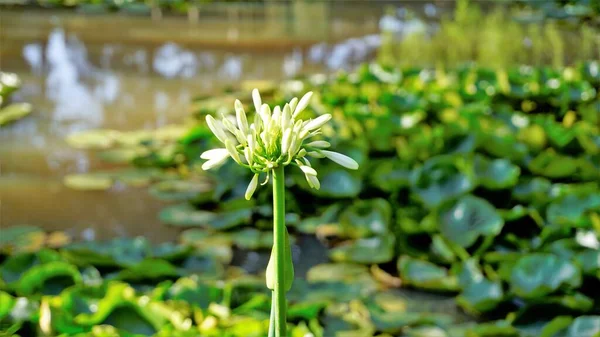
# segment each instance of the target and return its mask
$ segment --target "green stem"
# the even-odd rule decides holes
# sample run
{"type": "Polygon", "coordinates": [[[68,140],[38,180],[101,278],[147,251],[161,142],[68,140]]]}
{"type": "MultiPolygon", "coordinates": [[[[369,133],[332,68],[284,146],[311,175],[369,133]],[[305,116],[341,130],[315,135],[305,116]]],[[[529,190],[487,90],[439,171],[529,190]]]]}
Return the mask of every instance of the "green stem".
{"type": "Polygon", "coordinates": [[[279,166],[273,170],[273,178],[274,232],[274,248],[275,258],[274,262],[275,276],[273,293],[274,299],[273,301],[275,318],[275,337],[286,337],[286,320],[285,275],[285,238],[286,234],[285,221],[285,197],[284,166],[279,166]]]}

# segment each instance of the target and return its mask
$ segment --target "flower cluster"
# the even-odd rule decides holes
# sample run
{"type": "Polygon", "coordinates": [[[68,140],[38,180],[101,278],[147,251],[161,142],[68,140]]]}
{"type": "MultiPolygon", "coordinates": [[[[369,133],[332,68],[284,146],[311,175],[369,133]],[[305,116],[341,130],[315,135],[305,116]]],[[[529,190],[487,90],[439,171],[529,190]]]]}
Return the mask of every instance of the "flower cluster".
{"type": "Polygon", "coordinates": [[[202,169],[207,170],[221,165],[230,157],[238,164],[251,170],[254,174],[244,197],[249,200],[257,187],[260,173],[266,173],[266,179],[263,185],[268,182],[271,170],[281,166],[292,165],[299,167],[303,172],[310,187],[320,189],[320,183],[317,177],[317,173],[311,166],[308,156],[316,158],[327,158],[349,169],[358,169],[358,163],[351,158],[336,152],[326,150],[330,145],[327,141],[317,140],[306,143],[304,142],[320,134],[320,128],[332,118],[331,114],[324,114],[316,118],[305,121],[297,118],[308,105],[313,92],[306,93],[300,100],[294,98],[282,108],[278,105],[272,109],[267,104],[263,104],[258,89],[253,89],[252,96],[256,112],[252,124],[249,124],[246,113],[241,102],[237,99],[234,105],[236,113],[234,117],[222,116],[222,120],[217,120],[210,115],[206,116],[207,125],[213,133],[225,147],[206,151],[201,155],[202,159],[209,160],[202,165],[202,169]]]}

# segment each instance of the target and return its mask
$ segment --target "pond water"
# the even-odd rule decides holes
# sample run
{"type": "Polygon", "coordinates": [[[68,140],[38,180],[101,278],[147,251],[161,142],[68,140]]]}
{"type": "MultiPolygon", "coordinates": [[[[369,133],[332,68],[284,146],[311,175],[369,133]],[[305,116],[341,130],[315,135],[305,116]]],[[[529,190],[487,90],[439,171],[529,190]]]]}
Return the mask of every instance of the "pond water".
{"type": "MultiPolygon", "coordinates": [[[[24,82],[15,99],[32,103],[36,110],[32,115],[0,130],[0,226],[31,224],[50,230],[64,230],[77,237],[81,235],[86,239],[144,235],[154,241],[173,240],[177,232],[160,223],[155,216],[163,203],[151,197],[144,189],[118,187],[106,192],[83,192],[70,190],[61,184],[64,174],[85,172],[106,167],[91,154],[70,148],[64,140],[70,134],[88,129],[103,128],[122,130],[150,129],[181,121],[190,114],[190,103],[195,96],[215,93],[225,86],[237,85],[246,80],[274,80],[293,77],[304,73],[329,72],[350,68],[372,57],[379,42],[378,25],[384,9],[376,6],[353,6],[342,11],[332,11],[318,23],[307,26],[269,18],[202,19],[192,24],[184,17],[164,17],[160,19],[117,15],[83,15],[62,11],[21,11],[4,9],[0,13],[0,65],[2,70],[18,73],[24,82]],[[314,27],[312,32],[306,33],[306,27],[314,27]]],[[[321,14],[322,7],[309,9],[321,14]]]]}

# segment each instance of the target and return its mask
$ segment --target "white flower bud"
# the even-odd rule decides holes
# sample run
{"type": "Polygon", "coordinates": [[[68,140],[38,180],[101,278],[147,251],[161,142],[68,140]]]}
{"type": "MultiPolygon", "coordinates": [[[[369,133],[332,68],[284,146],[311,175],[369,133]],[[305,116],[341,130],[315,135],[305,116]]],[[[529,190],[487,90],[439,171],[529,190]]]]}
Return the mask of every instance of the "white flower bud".
{"type": "Polygon", "coordinates": [[[208,150],[202,153],[200,156],[201,159],[210,160],[216,158],[226,157],[229,156],[227,149],[221,148],[217,148],[219,149],[214,149],[208,150]]]}
{"type": "Polygon", "coordinates": [[[222,165],[229,156],[228,154],[227,156],[221,157],[216,157],[212,159],[209,160],[203,164],[201,168],[204,170],[208,170],[219,166],[222,165]]]}
{"type": "Polygon", "coordinates": [[[255,174],[249,184],[245,193],[245,198],[246,200],[250,200],[258,185],[258,181],[259,175],[257,174],[255,174]]]}
{"type": "Polygon", "coordinates": [[[317,174],[316,170],[315,170],[311,167],[304,165],[300,165],[299,167],[303,172],[306,175],[312,175],[316,176],[317,174]]]}
{"type": "Polygon", "coordinates": [[[314,158],[325,158],[325,156],[319,152],[315,151],[312,151],[307,153],[308,155],[314,158]]]}
{"type": "Polygon", "coordinates": [[[316,175],[313,175],[305,174],[305,177],[310,187],[316,189],[320,189],[320,183],[316,175]]]}
{"type": "Polygon", "coordinates": [[[221,126],[222,124],[216,120],[215,120],[213,116],[209,115],[206,116],[206,121],[209,128],[216,137],[223,143],[224,143],[227,138],[225,132],[221,126]]]}
{"type": "Polygon", "coordinates": [[[329,142],[325,141],[314,141],[307,144],[306,145],[307,147],[322,148],[326,148],[330,147],[331,144],[329,142]]]}
{"type": "Polygon", "coordinates": [[[281,153],[283,154],[287,153],[291,143],[292,139],[291,138],[292,134],[292,130],[293,129],[289,128],[285,130],[285,131],[282,138],[282,142],[281,153]]]}
{"type": "Polygon", "coordinates": [[[236,118],[239,130],[245,135],[248,133],[248,128],[249,128],[246,114],[242,104],[237,98],[235,102],[236,118]]]}
{"type": "Polygon", "coordinates": [[[225,143],[227,151],[234,161],[235,161],[239,164],[241,164],[241,159],[237,150],[231,141],[227,140],[225,143]]]}
{"type": "Polygon", "coordinates": [[[325,114],[320,116],[313,120],[310,120],[303,128],[303,130],[307,131],[311,131],[319,128],[329,121],[332,117],[331,114],[325,114]]]}
{"type": "Polygon", "coordinates": [[[266,129],[270,124],[271,118],[271,111],[270,107],[266,104],[263,104],[261,107],[260,112],[260,116],[262,120],[263,125],[266,129]]]}
{"type": "Polygon", "coordinates": [[[262,107],[262,102],[260,94],[258,90],[258,89],[254,88],[252,92],[253,103],[254,103],[256,114],[257,112],[257,115],[260,110],[261,105],[262,107]]]}
{"type": "Polygon", "coordinates": [[[296,97],[294,97],[289,103],[291,111],[291,112],[295,111],[295,109],[298,103],[298,98],[296,97]]]}
{"type": "Polygon", "coordinates": [[[331,151],[323,150],[320,152],[329,159],[340,165],[345,167],[349,169],[355,170],[358,169],[358,163],[353,159],[345,155],[335,152],[331,151]]]}
{"type": "Polygon", "coordinates": [[[312,92],[308,92],[302,97],[297,105],[294,110],[292,117],[295,118],[308,106],[310,99],[311,98],[313,93],[312,92]]]}
{"type": "Polygon", "coordinates": [[[282,112],[281,123],[281,129],[283,130],[287,129],[290,125],[292,121],[291,113],[291,109],[289,104],[285,104],[285,105],[282,112]]]}

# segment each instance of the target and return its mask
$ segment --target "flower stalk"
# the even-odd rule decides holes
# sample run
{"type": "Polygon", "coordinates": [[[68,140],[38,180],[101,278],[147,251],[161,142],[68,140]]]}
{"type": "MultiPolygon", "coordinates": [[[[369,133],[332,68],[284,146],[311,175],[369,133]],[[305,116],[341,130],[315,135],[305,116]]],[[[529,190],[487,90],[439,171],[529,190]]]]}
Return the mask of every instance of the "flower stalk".
{"type": "Polygon", "coordinates": [[[223,116],[220,121],[209,115],[205,118],[207,125],[218,140],[223,144],[224,148],[208,150],[202,154],[201,158],[207,160],[201,167],[206,170],[218,167],[229,158],[254,173],[245,193],[245,198],[249,200],[258,187],[261,174],[265,174],[265,181],[260,185],[265,185],[273,177],[273,202],[274,218],[273,226],[274,244],[266,272],[266,285],[273,293],[269,337],[286,337],[286,300],[285,293],[290,290],[294,277],[293,264],[288,232],[285,223],[285,191],[284,168],[289,165],[298,167],[304,175],[309,186],[315,189],[320,189],[318,173],[312,166],[308,158],[327,158],[338,164],[350,169],[358,169],[358,163],[348,156],[328,150],[330,143],[323,140],[313,140],[304,142],[321,134],[320,128],[333,117],[328,113],[306,121],[299,119],[300,114],[309,104],[312,92],[305,94],[300,100],[294,98],[282,107],[276,105],[272,110],[269,105],[263,104],[258,90],[254,88],[252,95],[255,111],[253,123],[249,124],[247,116],[242,103],[237,99],[234,104],[235,116],[223,116]]]}

